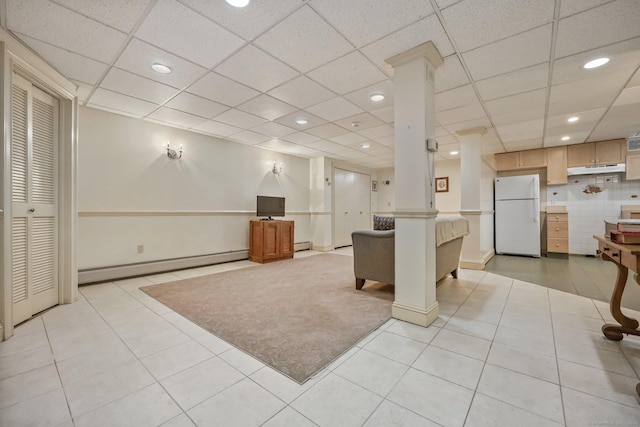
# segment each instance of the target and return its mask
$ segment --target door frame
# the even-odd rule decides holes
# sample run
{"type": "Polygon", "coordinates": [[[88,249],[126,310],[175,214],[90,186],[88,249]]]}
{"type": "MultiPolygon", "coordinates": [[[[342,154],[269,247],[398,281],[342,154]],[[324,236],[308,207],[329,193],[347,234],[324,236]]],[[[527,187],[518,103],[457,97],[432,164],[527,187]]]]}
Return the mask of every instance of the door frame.
{"type": "Polygon", "coordinates": [[[3,96],[0,102],[0,118],[3,130],[3,148],[0,152],[0,170],[3,180],[0,197],[0,236],[2,236],[2,248],[0,252],[0,275],[2,279],[0,286],[0,340],[4,340],[13,335],[13,311],[11,277],[11,222],[12,218],[11,195],[11,148],[10,144],[11,122],[11,95],[12,73],[15,72],[58,99],[59,107],[58,162],[57,168],[58,178],[57,192],[58,196],[58,241],[56,250],[58,251],[58,279],[59,287],[58,304],[70,303],[76,300],[78,291],[76,259],[77,211],[76,181],[77,169],[77,144],[78,110],[76,92],[76,86],[5,31],[0,28],[0,79],[3,89],[3,96]]]}
{"type": "MultiPolygon", "coordinates": [[[[349,164],[333,160],[331,166],[331,182],[335,182],[335,175],[336,169],[344,170],[344,171],[360,173],[369,176],[370,182],[376,177],[375,173],[371,169],[363,168],[349,164]]],[[[332,247],[335,251],[335,219],[336,215],[335,198],[335,184],[331,188],[331,230],[332,247]]],[[[374,198],[372,192],[369,190],[369,202],[371,206],[370,209],[372,215],[374,211],[373,208],[374,198]]]]}

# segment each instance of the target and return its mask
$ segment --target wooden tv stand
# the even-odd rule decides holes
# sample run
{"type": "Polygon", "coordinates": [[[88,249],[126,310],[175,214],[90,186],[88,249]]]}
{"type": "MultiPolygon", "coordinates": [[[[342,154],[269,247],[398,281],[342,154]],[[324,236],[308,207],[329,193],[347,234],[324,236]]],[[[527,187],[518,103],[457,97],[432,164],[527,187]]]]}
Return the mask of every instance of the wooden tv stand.
{"type": "Polygon", "coordinates": [[[275,261],[289,258],[293,258],[294,250],[294,221],[272,220],[250,220],[250,239],[249,260],[254,262],[263,263],[275,261]]]}

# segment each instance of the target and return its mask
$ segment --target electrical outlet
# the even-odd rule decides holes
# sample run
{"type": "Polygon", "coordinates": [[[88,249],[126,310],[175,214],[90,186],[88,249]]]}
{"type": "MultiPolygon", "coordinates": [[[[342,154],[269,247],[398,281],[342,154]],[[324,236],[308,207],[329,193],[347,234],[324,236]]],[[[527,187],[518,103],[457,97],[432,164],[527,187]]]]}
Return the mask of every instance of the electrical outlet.
{"type": "Polygon", "coordinates": [[[144,245],[138,245],[137,248],[137,252],[140,253],[144,253],[144,245]]]}

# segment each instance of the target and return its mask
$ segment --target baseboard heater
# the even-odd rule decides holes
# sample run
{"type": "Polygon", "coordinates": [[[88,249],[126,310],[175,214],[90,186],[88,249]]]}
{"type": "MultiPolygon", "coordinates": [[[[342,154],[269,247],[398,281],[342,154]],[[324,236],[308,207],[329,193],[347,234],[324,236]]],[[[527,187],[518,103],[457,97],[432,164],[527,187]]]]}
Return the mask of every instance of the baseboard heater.
{"type": "MultiPolygon", "coordinates": [[[[87,284],[165,272],[211,265],[243,260],[249,259],[249,249],[233,251],[198,256],[177,258],[121,265],[113,266],[84,269],[78,271],[78,285],[87,284]]],[[[294,243],[294,251],[310,250],[311,246],[311,242],[294,243]]]]}

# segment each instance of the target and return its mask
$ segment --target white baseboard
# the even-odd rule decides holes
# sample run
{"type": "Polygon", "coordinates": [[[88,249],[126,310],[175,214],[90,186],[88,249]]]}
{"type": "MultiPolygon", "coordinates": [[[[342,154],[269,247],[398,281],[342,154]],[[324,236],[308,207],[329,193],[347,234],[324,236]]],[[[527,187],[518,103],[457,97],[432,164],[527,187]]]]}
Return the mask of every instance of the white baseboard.
{"type": "Polygon", "coordinates": [[[493,249],[485,254],[482,260],[478,261],[474,260],[470,260],[460,259],[460,268],[476,270],[484,270],[486,265],[495,255],[495,250],[493,249]]]}
{"type": "Polygon", "coordinates": [[[439,305],[437,301],[430,306],[429,308],[423,309],[417,307],[406,305],[396,302],[393,303],[392,308],[392,317],[401,320],[421,326],[426,327],[438,319],[439,311],[439,305]]]}
{"type": "MultiPolygon", "coordinates": [[[[249,259],[249,249],[198,256],[152,261],[140,263],[86,269],[78,271],[78,284],[85,284],[112,280],[177,270],[230,262],[249,259]]],[[[294,251],[309,250],[311,246],[310,242],[294,243],[294,251]]]]}

